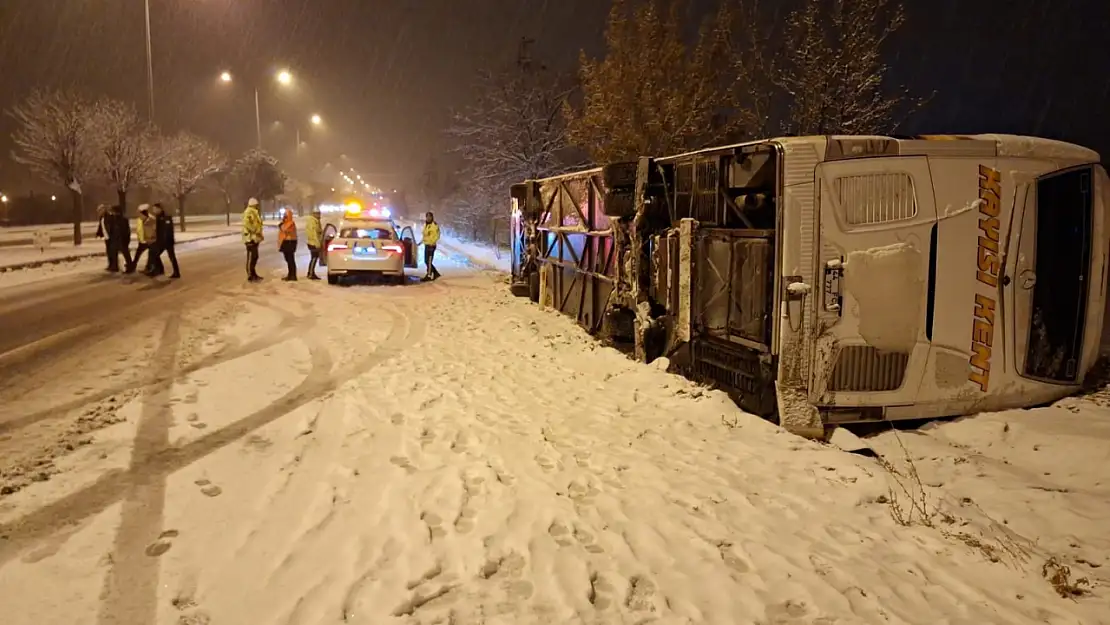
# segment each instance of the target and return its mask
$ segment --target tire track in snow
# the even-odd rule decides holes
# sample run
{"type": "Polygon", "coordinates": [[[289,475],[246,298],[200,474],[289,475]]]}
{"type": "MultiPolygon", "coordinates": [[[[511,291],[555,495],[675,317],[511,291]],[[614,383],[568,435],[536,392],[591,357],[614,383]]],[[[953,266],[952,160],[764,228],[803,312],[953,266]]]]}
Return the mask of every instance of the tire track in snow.
{"type": "Polygon", "coordinates": [[[259,337],[234,348],[220,350],[191,364],[177,369],[173,374],[159,373],[147,381],[132,381],[119,384],[95,393],[16,418],[0,422],[0,435],[15,432],[43,421],[66,418],[70,412],[104,400],[126,391],[164,384],[168,381],[180,382],[190,375],[270,348],[289,340],[303,335],[310,329],[315,320],[311,314],[299,318],[294,314],[258,300],[253,302],[277,312],[281,317],[281,329],[276,335],[259,337]]]}
{"type": "MultiPolygon", "coordinates": [[[[45,367],[31,367],[31,359],[49,363],[58,355],[66,353],[80,346],[108,338],[124,324],[146,317],[150,310],[173,310],[182,308],[181,301],[204,291],[211,291],[213,282],[218,284],[231,269],[217,269],[214,273],[206,275],[204,281],[187,283],[162,281],[145,284],[129,291],[143,293],[156,292],[144,298],[140,305],[117,308],[88,324],[81,331],[52,342],[41,349],[31,351],[0,363],[0,392],[9,392],[30,374],[45,367]]],[[[124,286],[129,287],[147,277],[124,279],[124,286]]],[[[17,395],[8,400],[16,399],[22,395],[17,395]]]]}
{"type": "Polygon", "coordinates": [[[331,375],[332,360],[326,348],[314,342],[308,343],[314,368],[299,385],[271,404],[229,425],[182,445],[163,449],[126,471],[107,472],[85,488],[0,527],[0,537],[7,537],[0,545],[0,566],[30,546],[60,530],[84,521],[123,499],[137,480],[160,479],[234,442],[306,404],[332,392],[348,381],[396,357],[399,350],[420,340],[424,331],[423,323],[391,306],[385,310],[392,319],[390,333],[372,352],[337,376],[331,375]]]}
{"type": "Polygon", "coordinates": [[[151,363],[156,370],[171,372],[166,380],[145,388],[141,413],[129,470],[135,480],[130,486],[122,506],[121,517],[111,558],[111,568],[105,580],[104,598],[97,622],[101,625],[124,625],[128,623],[154,623],[157,619],[157,596],[160,571],[156,555],[161,555],[170,543],[151,543],[156,539],[164,538],[169,532],[162,532],[166,490],[166,474],[147,474],[144,480],[141,468],[151,458],[169,446],[169,433],[173,418],[172,406],[169,402],[175,362],[179,347],[181,316],[177,312],[167,319],[159,347],[151,363]]]}

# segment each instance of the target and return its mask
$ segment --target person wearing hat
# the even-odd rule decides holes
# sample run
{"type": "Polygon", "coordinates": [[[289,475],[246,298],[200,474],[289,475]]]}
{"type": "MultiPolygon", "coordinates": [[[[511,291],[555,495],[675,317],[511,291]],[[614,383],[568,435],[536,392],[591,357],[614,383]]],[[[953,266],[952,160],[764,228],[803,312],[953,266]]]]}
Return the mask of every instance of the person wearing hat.
{"type": "MultiPolygon", "coordinates": [[[[136,233],[138,241],[138,245],[135,255],[126,273],[134,273],[143,254],[152,248],[156,241],[156,221],[150,214],[150,205],[144,203],[139,206],[136,221],[136,233]]],[[[148,254],[146,266],[144,272],[150,274],[153,269],[152,254],[148,254]]]]}
{"type": "Polygon", "coordinates": [[[256,270],[259,257],[259,246],[264,239],[262,219],[258,200],[252,197],[248,201],[247,206],[243,213],[242,220],[242,240],[245,246],[247,254],[246,270],[249,282],[257,282],[262,280],[256,270]]]}

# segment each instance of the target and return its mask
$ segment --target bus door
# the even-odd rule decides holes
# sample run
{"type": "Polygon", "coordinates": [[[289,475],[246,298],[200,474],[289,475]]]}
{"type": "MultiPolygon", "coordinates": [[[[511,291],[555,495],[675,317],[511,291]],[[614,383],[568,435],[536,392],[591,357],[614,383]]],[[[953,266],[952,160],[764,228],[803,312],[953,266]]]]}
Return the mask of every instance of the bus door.
{"type": "Polygon", "coordinates": [[[887,156],[823,162],[816,169],[818,235],[815,249],[817,253],[816,314],[816,337],[810,383],[810,402],[818,406],[873,406],[912,403],[929,358],[930,346],[927,334],[929,287],[932,277],[937,214],[928,158],[887,156]]]}

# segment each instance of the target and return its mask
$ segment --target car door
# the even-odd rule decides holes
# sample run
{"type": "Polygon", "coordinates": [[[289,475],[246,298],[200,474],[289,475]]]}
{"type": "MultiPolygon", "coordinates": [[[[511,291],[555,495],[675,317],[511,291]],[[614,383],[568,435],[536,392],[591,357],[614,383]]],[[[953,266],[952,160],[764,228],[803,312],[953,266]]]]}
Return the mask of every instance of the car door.
{"type": "Polygon", "coordinates": [[[408,226],[404,226],[401,230],[400,236],[404,249],[404,256],[405,260],[404,264],[406,268],[418,268],[416,253],[416,244],[414,232],[412,228],[408,226]]]}
{"type": "Polygon", "coordinates": [[[337,231],[336,227],[332,224],[327,224],[322,231],[322,242],[323,244],[320,251],[320,266],[327,267],[327,253],[328,247],[332,240],[336,237],[337,231]]]}

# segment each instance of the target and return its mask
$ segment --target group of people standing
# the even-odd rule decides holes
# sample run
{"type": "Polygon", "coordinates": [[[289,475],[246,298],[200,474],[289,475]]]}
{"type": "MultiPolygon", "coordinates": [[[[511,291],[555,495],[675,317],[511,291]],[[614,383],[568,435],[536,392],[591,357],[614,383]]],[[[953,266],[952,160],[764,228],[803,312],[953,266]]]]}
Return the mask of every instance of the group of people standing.
{"type": "MultiPolygon", "coordinates": [[[[247,254],[246,270],[249,282],[257,282],[263,279],[257,272],[257,265],[259,258],[259,246],[264,241],[263,224],[259,203],[256,198],[250,198],[242,218],[242,238],[247,254]]],[[[279,225],[278,248],[282,254],[287,266],[287,273],[282,281],[294,281],[298,280],[295,256],[298,243],[298,234],[292,211],[286,210],[283,214],[279,225]]],[[[319,280],[316,270],[322,244],[321,210],[314,208],[308,218],[306,224],[307,245],[310,252],[310,260],[306,277],[311,280],[319,280]]]]}
{"type": "MultiPolygon", "coordinates": [[[[242,217],[242,240],[246,249],[246,271],[249,282],[257,282],[264,279],[256,272],[259,259],[259,246],[264,241],[263,224],[259,201],[255,198],[250,198],[242,217]]],[[[279,225],[278,248],[286,261],[287,271],[283,281],[297,281],[296,253],[298,242],[297,230],[292,211],[285,210],[279,225]]],[[[313,208],[306,222],[307,247],[310,253],[307,276],[311,280],[319,280],[316,270],[319,260],[323,240],[320,208],[313,208]]],[[[440,237],[439,225],[435,221],[433,213],[427,212],[423,232],[424,258],[427,272],[421,281],[430,281],[438,279],[441,275],[434,265],[436,246],[440,237]]]]}
{"type": "Polygon", "coordinates": [[[160,203],[139,205],[134,234],[139,242],[133,258],[130,251],[132,229],[121,205],[110,206],[102,204],[98,208],[98,226],[96,237],[104,240],[107,259],[106,272],[120,272],[119,256],[124,257],[123,273],[135,273],[141,258],[145,252],[148,258],[143,273],[152,277],[166,274],[166,269],[162,259],[163,254],[168,255],[172,268],[170,278],[177,279],[181,277],[175,250],[174,220],[160,203]]]}

